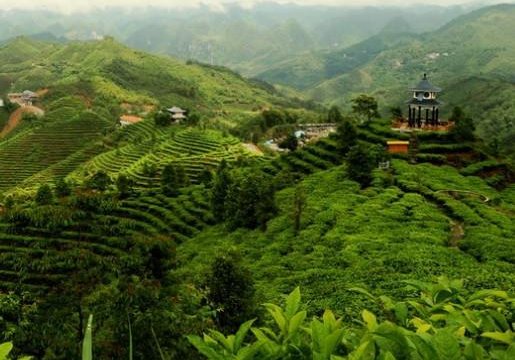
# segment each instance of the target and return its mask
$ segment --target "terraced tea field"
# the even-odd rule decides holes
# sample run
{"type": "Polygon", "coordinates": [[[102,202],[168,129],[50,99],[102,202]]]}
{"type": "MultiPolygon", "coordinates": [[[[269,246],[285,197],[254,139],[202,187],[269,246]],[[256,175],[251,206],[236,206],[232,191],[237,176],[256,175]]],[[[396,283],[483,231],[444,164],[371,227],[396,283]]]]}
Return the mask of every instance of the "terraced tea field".
{"type": "MultiPolygon", "coordinates": [[[[108,211],[91,213],[85,219],[79,214],[69,215],[72,210],[55,205],[51,211],[55,212],[64,211],[68,220],[56,226],[48,226],[47,222],[22,226],[16,221],[5,220],[0,227],[0,289],[10,290],[17,289],[27,289],[45,291],[59,284],[83,266],[95,266],[111,272],[125,264],[133,252],[145,246],[147,238],[160,238],[165,241],[181,242],[198,233],[205,227],[213,222],[207,201],[206,190],[201,186],[191,186],[183,190],[179,197],[171,198],[161,195],[143,194],[112,204],[108,211]]],[[[29,209],[26,215],[30,217],[29,209]]]]}
{"type": "MultiPolygon", "coordinates": [[[[51,122],[44,126],[32,128],[28,127],[12,137],[0,142],[0,190],[6,190],[21,184],[25,181],[25,185],[34,186],[36,183],[26,182],[30,178],[41,181],[52,181],[60,177],[64,177],[78,166],[89,156],[97,151],[95,144],[99,139],[103,130],[110,124],[93,113],[84,112],[78,116],[65,117],[63,113],[57,117],[68,120],[51,122]]],[[[45,117],[45,121],[50,121],[45,117]]]]}
{"type": "Polygon", "coordinates": [[[187,175],[192,183],[197,183],[200,174],[204,169],[214,170],[223,159],[229,162],[234,162],[241,157],[256,156],[244,147],[236,137],[228,136],[214,130],[202,130],[190,128],[174,127],[166,130],[156,129],[150,121],[144,121],[130,128],[128,133],[123,135],[125,143],[115,149],[104,153],[94,158],[73,175],[79,177],[85,173],[92,173],[102,170],[113,176],[123,173],[133,179],[138,187],[144,188],[155,187],[159,185],[160,173],[165,164],[174,163],[179,164],[184,167],[187,175]],[[155,169],[152,173],[148,174],[148,168],[155,169]]]}

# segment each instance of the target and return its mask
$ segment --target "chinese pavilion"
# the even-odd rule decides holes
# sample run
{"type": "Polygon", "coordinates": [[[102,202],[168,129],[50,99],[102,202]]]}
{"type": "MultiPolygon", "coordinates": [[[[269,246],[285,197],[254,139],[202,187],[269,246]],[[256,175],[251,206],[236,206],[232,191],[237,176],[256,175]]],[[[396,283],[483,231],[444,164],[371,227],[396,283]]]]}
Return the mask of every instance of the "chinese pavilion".
{"type": "Polygon", "coordinates": [[[411,127],[416,127],[421,128],[423,125],[428,126],[435,126],[439,125],[439,108],[442,104],[437,98],[438,93],[440,93],[442,89],[431,84],[427,78],[427,74],[424,74],[423,78],[415,87],[408,89],[413,96],[407,103],[409,112],[408,119],[408,125],[411,127]]]}

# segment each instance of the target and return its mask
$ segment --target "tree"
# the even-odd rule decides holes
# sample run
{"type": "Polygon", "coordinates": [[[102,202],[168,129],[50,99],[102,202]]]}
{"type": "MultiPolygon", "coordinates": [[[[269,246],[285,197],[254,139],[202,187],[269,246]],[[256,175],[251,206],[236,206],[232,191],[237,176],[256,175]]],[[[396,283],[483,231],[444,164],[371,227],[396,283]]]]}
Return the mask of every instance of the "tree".
{"type": "Polygon", "coordinates": [[[206,167],[204,167],[198,178],[200,183],[205,185],[206,186],[210,186],[213,180],[213,175],[211,171],[206,167]]]}
{"type": "Polygon", "coordinates": [[[52,203],[53,201],[53,193],[49,185],[47,184],[42,184],[38,189],[36,195],[35,200],[38,205],[48,205],[52,203]]]}
{"type": "Polygon", "coordinates": [[[55,195],[59,198],[68,197],[71,193],[71,187],[69,183],[63,178],[62,178],[57,181],[54,191],[55,195]]]}
{"type": "Polygon", "coordinates": [[[362,188],[369,186],[372,180],[372,172],[377,165],[376,155],[374,154],[362,144],[359,144],[352,147],[347,155],[347,171],[349,178],[360,183],[362,188]]]}
{"type": "Polygon", "coordinates": [[[339,125],[337,129],[336,138],[340,150],[344,155],[348,152],[350,148],[356,144],[358,135],[357,131],[355,127],[352,123],[350,119],[346,118],[339,125]]]}
{"type": "Polygon", "coordinates": [[[410,136],[409,145],[408,155],[410,163],[416,163],[417,161],[417,157],[419,149],[419,142],[417,134],[413,131],[410,136]]]}
{"type": "Polygon", "coordinates": [[[175,165],[176,169],[176,183],[178,187],[184,187],[190,185],[190,180],[188,177],[184,168],[181,164],[177,164],[175,165]]]}
{"type": "Polygon", "coordinates": [[[232,181],[227,191],[227,195],[225,199],[225,218],[230,229],[235,229],[241,227],[252,229],[260,227],[264,229],[268,220],[274,216],[277,210],[275,205],[274,194],[275,189],[273,188],[272,179],[268,176],[252,168],[247,168],[233,174],[232,181]]]}
{"type": "Polygon", "coordinates": [[[298,140],[295,134],[290,133],[279,145],[279,147],[283,149],[287,149],[291,151],[295,151],[297,149],[298,145],[298,140]]]}
{"type": "Polygon", "coordinates": [[[380,115],[378,111],[378,104],[375,98],[365,94],[361,94],[356,98],[352,99],[352,108],[353,112],[361,116],[364,116],[369,122],[373,118],[378,118],[380,115]]]}
{"type": "Polygon", "coordinates": [[[330,123],[339,123],[343,121],[343,117],[341,114],[339,107],[336,106],[332,106],[329,111],[327,117],[327,122],[330,123]]]}
{"type": "Polygon", "coordinates": [[[398,106],[394,106],[396,107],[390,107],[390,112],[394,120],[402,119],[403,118],[402,109],[398,106]]]}
{"type": "Polygon", "coordinates": [[[226,161],[222,160],[217,170],[213,183],[213,187],[211,193],[211,205],[214,217],[219,222],[225,220],[225,205],[228,189],[231,183],[231,178],[226,161]]]}
{"type": "Polygon", "coordinates": [[[454,125],[450,131],[453,137],[457,141],[473,141],[475,137],[474,135],[475,127],[473,120],[469,117],[467,117],[461,108],[457,106],[453,108],[452,114],[450,120],[454,122],[454,125]]]}
{"type": "Polygon", "coordinates": [[[118,192],[121,198],[124,198],[128,196],[132,193],[133,189],[134,183],[128,176],[124,174],[121,174],[117,177],[116,182],[116,186],[118,190],[118,192]]]}
{"type": "Polygon", "coordinates": [[[177,180],[177,175],[176,168],[172,164],[168,164],[163,168],[161,176],[161,189],[163,193],[167,196],[177,196],[179,192],[179,188],[177,180]]]}
{"type": "Polygon", "coordinates": [[[208,288],[208,294],[207,298],[214,307],[219,310],[216,315],[216,320],[219,328],[224,331],[232,331],[236,330],[241,322],[252,316],[255,308],[254,295],[254,286],[251,274],[242,264],[240,258],[233,252],[229,252],[229,254],[216,257],[212,264],[208,275],[206,279],[206,284],[208,288]]]}
{"type": "Polygon", "coordinates": [[[95,189],[101,191],[105,191],[110,184],[112,183],[111,179],[107,173],[101,170],[97,172],[87,181],[88,188],[95,189]]]}
{"type": "Polygon", "coordinates": [[[300,229],[302,216],[306,203],[306,196],[305,191],[302,185],[298,185],[295,189],[293,201],[293,210],[292,214],[294,225],[294,232],[295,236],[299,234],[300,229]]]}
{"type": "Polygon", "coordinates": [[[171,124],[171,120],[170,115],[166,110],[167,109],[162,109],[154,114],[154,121],[157,126],[167,126],[171,124]]]}

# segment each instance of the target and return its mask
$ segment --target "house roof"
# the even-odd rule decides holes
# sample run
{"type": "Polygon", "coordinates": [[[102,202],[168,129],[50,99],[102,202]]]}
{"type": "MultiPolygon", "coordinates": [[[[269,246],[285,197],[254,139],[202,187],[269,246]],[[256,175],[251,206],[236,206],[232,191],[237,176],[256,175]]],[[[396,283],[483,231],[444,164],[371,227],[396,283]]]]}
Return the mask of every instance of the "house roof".
{"type": "Polygon", "coordinates": [[[409,145],[410,142],[408,141],[392,140],[394,141],[387,141],[387,145],[409,145]]]}
{"type": "Polygon", "coordinates": [[[35,97],[39,96],[35,93],[29,90],[24,90],[26,91],[23,91],[22,95],[25,96],[35,97]]]}
{"type": "Polygon", "coordinates": [[[143,120],[141,117],[133,115],[123,115],[120,117],[120,121],[123,122],[131,124],[134,124],[139,122],[143,120]]]}
{"type": "Polygon", "coordinates": [[[422,80],[415,86],[411,88],[410,87],[410,91],[419,91],[436,92],[440,92],[443,90],[442,89],[431,84],[427,78],[427,74],[424,74],[424,76],[422,80]]]}
{"type": "Polygon", "coordinates": [[[187,112],[179,107],[174,106],[174,107],[167,109],[168,112],[173,113],[183,113],[187,112]]]}

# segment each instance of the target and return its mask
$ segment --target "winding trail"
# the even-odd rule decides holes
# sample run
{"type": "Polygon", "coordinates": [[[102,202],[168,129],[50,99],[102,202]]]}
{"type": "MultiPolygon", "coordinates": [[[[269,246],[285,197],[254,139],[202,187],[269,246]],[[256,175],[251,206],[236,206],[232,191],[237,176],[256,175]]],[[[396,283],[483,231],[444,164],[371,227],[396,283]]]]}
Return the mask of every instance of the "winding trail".
{"type": "Polygon", "coordinates": [[[0,138],[3,138],[16,128],[20,123],[25,113],[30,113],[34,114],[38,116],[43,116],[44,112],[42,109],[35,106],[22,106],[14,111],[10,116],[6,124],[0,133],[0,138]]]}

